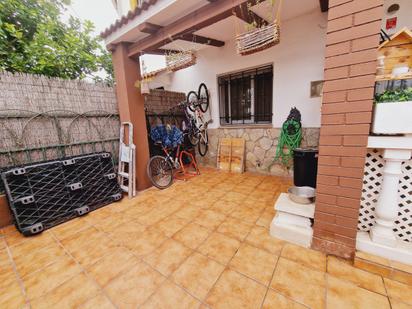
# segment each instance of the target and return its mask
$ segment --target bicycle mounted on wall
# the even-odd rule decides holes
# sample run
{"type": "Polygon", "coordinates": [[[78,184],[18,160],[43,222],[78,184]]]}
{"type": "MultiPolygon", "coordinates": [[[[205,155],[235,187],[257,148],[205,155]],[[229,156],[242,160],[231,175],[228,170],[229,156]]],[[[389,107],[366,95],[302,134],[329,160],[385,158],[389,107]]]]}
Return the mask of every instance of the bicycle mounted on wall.
{"type": "Polygon", "coordinates": [[[150,134],[149,140],[152,144],[151,158],[147,167],[147,173],[154,186],[162,189],[166,188],[172,184],[175,174],[180,174],[173,171],[178,170],[184,174],[188,174],[185,169],[184,163],[188,164],[196,169],[196,174],[198,174],[197,164],[193,155],[193,147],[198,146],[198,151],[201,156],[206,156],[208,149],[208,139],[207,128],[209,121],[205,120],[204,113],[208,111],[209,105],[209,94],[206,85],[202,83],[199,87],[197,92],[192,91],[188,93],[186,101],[180,103],[164,114],[146,114],[147,118],[151,116],[161,121],[155,121],[155,125],[151,125],[151,122],[147,119],[148,131],[150,134]],[[182,117],[182,122],[177,119],[182,117]]]}

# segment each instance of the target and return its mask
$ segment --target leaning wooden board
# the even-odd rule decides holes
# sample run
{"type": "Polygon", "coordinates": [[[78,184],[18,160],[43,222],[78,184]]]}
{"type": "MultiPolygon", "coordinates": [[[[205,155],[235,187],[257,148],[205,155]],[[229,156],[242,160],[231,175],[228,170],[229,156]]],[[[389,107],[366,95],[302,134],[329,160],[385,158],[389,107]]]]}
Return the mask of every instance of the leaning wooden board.
{"type": "Polygon", "coordinates": [[[244,173],[245,157],[245,140],[242,138],[221,138],[219,144],[217,160],[217,167],[224,171],[228,171],[240,173],[244,173]]]}

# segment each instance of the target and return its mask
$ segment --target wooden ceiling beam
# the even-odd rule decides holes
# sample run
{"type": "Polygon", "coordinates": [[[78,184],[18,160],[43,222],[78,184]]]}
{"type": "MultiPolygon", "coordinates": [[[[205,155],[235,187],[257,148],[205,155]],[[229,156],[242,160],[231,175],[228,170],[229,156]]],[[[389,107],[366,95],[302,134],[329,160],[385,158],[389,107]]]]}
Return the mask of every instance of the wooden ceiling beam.
{"type": "MultiPolygon", "coordinates": [[[[217,47],[221,47],[225,45],[226,44],[222,41],[190,33],[186,33],[188,34],[183,34],[173,37],[173,39],[178,39],[186,41],[195,43],[208,45],[217,47]]],[[[144,22],[138,26],[139,31],[150,34],[154,34],[164,27],[154,24],[148,22],[144,22]]]]}
{"type": "Polygon", "coordinates": [[[234,11],[235,15],[242,20],[249,24],[255,24],[259,27],[262,26],[267,25],[270,23],[258,15],[248,8],[248,4],[247,3],[243,3],[235,8],[234,11]]]}
{"type": "Polygon", "coordinates": [[[149,22],[145,22],[137,26],[139,31],[150,34],[153,34],[160,30],[163,27],[159,25],[157,25],[149,22]]]}
{"type": "Polygon", "coordinates": [[[178,39],[194,43],[208,45],[216,47],[221,47],[225,45],[225,42],[219,40],[213,39],[206,37],[194,34],[184,34],[174,37],[174,39],[178,39]]]}
{"type": "Polygon", "coordinates": [[[319,0],[320,4],[321,12],[327,12],[329,9],[329,0],[319,0]]]}
{"type": "Polygon", "coordinates": [[[174,38],[187,33],[191,33],[213,24],[221,20],[232,16],[234,9],[238,6],[248,2],[255,4],[256,0],[220,0],[218,1],[212,2],[194,11],[172,23],[169,25],[162,28],[150,36],[135,43],[130,46],[128,56],[131,57],[138,55],[142,52],[157,49],[170,42],[170,38],[174,38]]]}

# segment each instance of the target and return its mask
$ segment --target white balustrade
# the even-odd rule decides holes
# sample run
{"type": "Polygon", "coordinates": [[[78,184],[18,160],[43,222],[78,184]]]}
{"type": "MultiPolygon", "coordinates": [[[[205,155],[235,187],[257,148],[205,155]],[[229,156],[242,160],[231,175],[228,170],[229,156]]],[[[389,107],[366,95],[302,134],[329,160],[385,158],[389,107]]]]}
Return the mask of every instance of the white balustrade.
{"type": "Polygon", "coordinates": [[[359,232],[357,238],[357,249],[363,251],[387,258],[405,263],[412,264],[412,244],[407,243],[397,239],[393,230],[399,211],[398,207],[399,199],[399,181],[402,174],[402,162],[410,160],[412,155],[412,136],[393,137],[391,136],[370,136],[368,142],[368,148],[377,149],[383,149],[383,157],[385,161],[383,169],[383,181],[377,204],[375,211],[375,224],[371,229],[369,233],[365,232],[359,232]]]}

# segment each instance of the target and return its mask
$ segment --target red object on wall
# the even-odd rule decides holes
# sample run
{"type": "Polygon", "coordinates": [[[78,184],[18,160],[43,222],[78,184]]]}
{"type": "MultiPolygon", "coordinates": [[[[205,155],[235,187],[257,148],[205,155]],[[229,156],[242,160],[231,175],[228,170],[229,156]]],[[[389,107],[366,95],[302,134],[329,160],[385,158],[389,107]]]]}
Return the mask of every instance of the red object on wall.
{"type": "Polygon", "coordinates": [[[397,22],[397,17],[392,17],[394,18],[390,18],[386,20],[386,30],[390,30],[391,29],[396,28],[397,22]]]}

